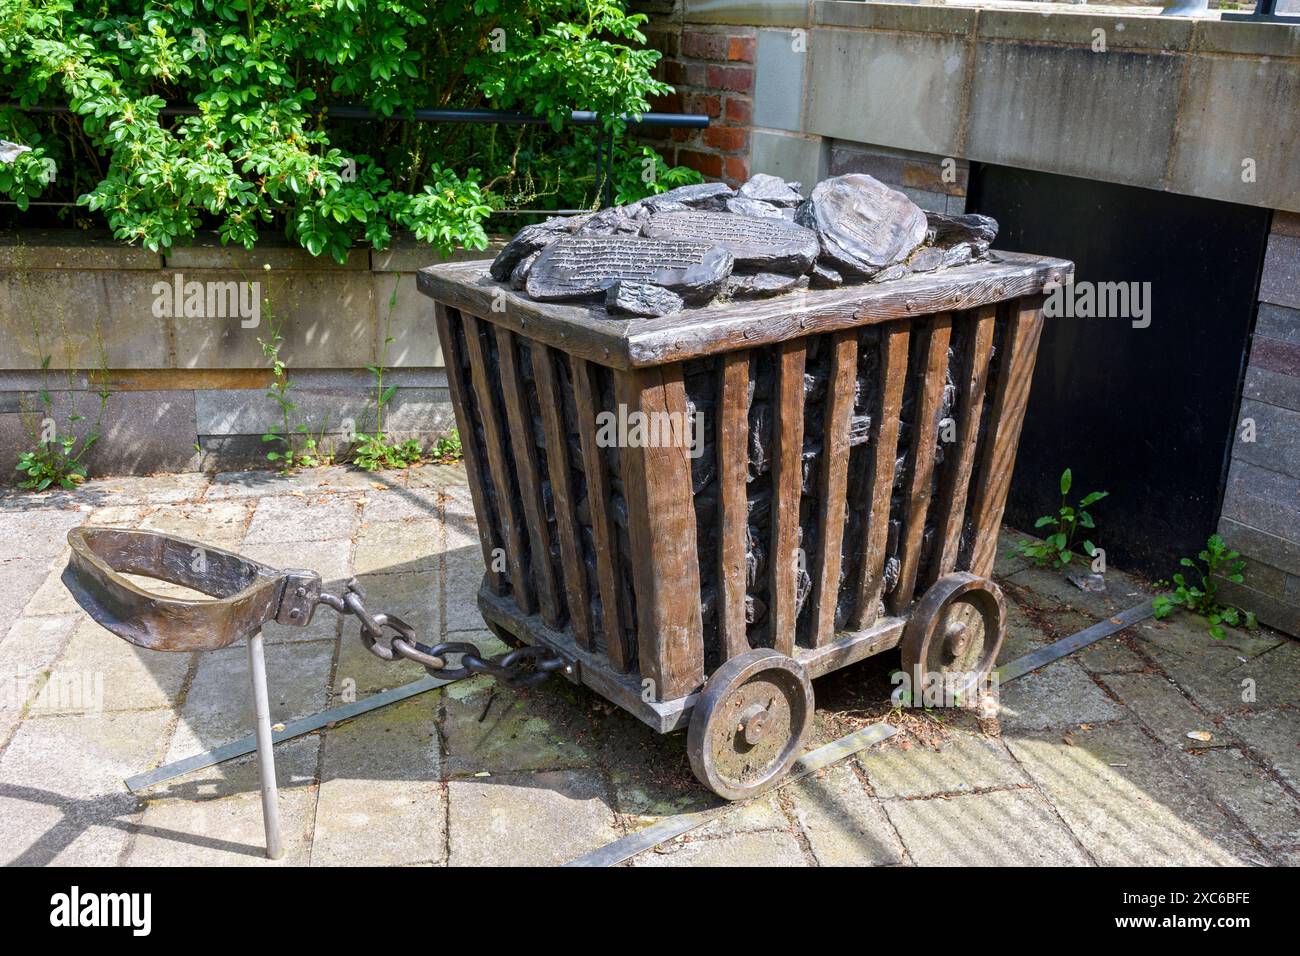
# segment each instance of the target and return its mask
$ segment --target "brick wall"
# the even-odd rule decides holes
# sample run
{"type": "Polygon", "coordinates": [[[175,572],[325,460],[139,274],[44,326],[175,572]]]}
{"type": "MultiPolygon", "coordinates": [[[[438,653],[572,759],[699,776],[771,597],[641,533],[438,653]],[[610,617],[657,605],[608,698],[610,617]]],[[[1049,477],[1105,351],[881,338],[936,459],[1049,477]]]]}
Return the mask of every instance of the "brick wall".
{"type": "Polygon", "coordinates": [[[1246,581],[1241,585],[1222,583],[1225,598],[1257,612],[1262,621],[1294,634],[1300,634],[1300,214],[1277,212],[1274,219],[1261,278],[1259,311],[1253,336],[1219,530],[1226,542],[1247,558],[1246,581]]]}
{"type": "Polygon", "coordinates": [[[672,3],[641,2],[632,6],[652,16],[644,31],[651,47],[664,54],[656,69],[656,77],[676,87],[674,93],[651,102],[655,111],[708,114],[711,121],[709,128],[648,131],[644,139],[657,149],[668,163],[696,169],[707,178],[737,185],[749,177],[750,127],[755,79],[756,32],[753,27],[686,25],[672,3]]]}

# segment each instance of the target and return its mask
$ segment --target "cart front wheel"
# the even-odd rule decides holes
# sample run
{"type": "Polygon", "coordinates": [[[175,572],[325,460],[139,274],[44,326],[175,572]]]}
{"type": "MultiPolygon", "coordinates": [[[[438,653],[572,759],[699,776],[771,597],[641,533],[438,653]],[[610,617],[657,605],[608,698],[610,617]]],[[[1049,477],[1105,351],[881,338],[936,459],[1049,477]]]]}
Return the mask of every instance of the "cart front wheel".
{"type": "Polygon", "coordinates": [[[753,797],[778,783],[798,757],[811,727],[815,704],[811,684],[800,663],[771,649],[755,649],[734,657],[713,673],[692,712],[688,733],[688,753],[695,776],[712,791],[728,801],[753,797]]]}
{"type": "Polygon", "coordinates": [[[927,706],[957,706],[978,689],[995,664],[1005,633],[1005,604],[1000,588],[991,580],[968,573],[958,572],[944,576],[928,589],[909,617],[901,643],[902,666],[912,682],[912,697],[925,693],[927,706]],[[943,691],[941,699],[934,691],[943,691]]]}

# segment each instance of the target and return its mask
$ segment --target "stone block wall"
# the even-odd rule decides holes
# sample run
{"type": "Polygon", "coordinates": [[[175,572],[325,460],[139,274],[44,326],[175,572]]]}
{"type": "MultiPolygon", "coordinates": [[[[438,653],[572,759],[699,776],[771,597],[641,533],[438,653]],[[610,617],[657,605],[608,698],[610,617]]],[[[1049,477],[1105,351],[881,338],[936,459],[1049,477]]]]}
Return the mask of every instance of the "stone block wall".
{"type": "Polygon", "coordinates": [[[1249,355],[1233,453],[1219,527],[1224,540],[1248,558],[1246,580],[1243,585],[1222,584],[1226,598],[1258,612],[1262,620],[1300,635],[1300,215],[1277,213],[1274,218],[1261,277],[1259,310],[1249,355]]]}
{"type": "MultiPolygon", "coordinates": [[[[97,423],[100,390],[109,392],[98,441],[84,459],[92,474],[105,475],[266,467],[269,445],[261,436],[281,426],[279,407],[267,393],[273,378],[264,348],[274,316],[282,319],[280,352],[291,377],[292,425],[300,423],[328,449],[339,449],[350,433],[374,430],[376,389],[366,366],[385,362],[385,384],[398,386],[385,410],[385,431],[429,444],[455,426],[430,301],[416,290],[414,271],[440,259],[428,246],[404,240],[383,253],[357,248],[342,265],[288,246],[262,245],[251,251],[224,247],[213,238],[161,255],[118,243],[106,235],[24,231],[0,236],[0,458],[0,485],[21,479],[14,469],[20,452],[32,448],[47,418],[57,430],[85,435],[97,423]],[[257,297],[257,315],[203,306],[192,310],[171,301],[178,281],[181,288],[244,289],[246,305],[257,297]],[[42,389],[49,397],[49,413],[40,398],[42,389]]],[[[494,249],[453,258],[492,256],[494,249]]]]}

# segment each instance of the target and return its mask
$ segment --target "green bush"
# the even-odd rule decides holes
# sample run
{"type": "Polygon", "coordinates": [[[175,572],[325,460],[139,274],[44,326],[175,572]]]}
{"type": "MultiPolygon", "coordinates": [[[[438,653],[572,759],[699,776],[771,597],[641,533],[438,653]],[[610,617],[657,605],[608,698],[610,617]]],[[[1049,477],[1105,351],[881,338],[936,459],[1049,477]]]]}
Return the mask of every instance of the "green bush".
{"type": "Polygon", "coordinates": [[[23,207],[33,198],[75,201],[102,216],[118,238],[156,251],[189,241],[200,229],[217,229],[223,241],[251,247],[266,230],[280,231],[313,253],[343,258],[355,242],[385,248],[399,229],[442,248],[487,246],[484,220],[494,208],[585,207],[595,204],[603,184],[595,176],[597,143],[616,137],[615,185],[624,200],[699,178],[690,172],[666,170],[647,148],[629,142],[621,115],[646,112],[649,98],[671,90],[650,75],[659,54],[643,47],[642,15],[629,15],[616,0],[274,0],[177,0],[161,4],[100,0],[0,0],[0,103],[15,101],[20,108],[0,108],[0,137],[33,147],[14,164],[0,166],[0,192],[23,207]],[[516,109],[547,117],[549,126],[485,126],[416,123],[408,118],[416,107],[516,109]],[[382,119],[371,121],[334,120],[318,111],[327,104],[371,107],[382,119]],[[605,128],[562,128],[571,108],[599,111],[605,128]],[[196,106],[198,115],[163,115],[163,107],[196,106]],[[41,113],[31,107],[67,105],[73,114],[41,113]]]}

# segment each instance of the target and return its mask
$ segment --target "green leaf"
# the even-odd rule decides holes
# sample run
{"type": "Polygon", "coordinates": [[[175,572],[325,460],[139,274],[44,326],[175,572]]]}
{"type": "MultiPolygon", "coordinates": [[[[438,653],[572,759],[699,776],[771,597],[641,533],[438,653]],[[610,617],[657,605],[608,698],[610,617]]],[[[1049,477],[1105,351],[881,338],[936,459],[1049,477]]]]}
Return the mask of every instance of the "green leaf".
{"type": "Polygon", "coordinates": [[[1071,469],[1066,468],[1062,474],[1060,480],[1060,492],[1063,496],[1069,493],[1072,483],[1072,476],[1071,469]]]}

